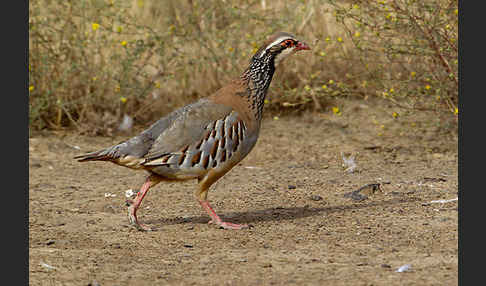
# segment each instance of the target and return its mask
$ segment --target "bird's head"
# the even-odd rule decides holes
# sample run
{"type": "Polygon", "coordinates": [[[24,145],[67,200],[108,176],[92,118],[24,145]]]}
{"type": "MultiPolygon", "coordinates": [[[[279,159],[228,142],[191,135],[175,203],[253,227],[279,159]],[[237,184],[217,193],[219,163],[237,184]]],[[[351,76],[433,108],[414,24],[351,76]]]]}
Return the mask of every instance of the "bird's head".
{"type": "Polygon", "coordinates": [[[268,38],[266,42],[260,48],[253,57],[253,60],[258,59],[273,58],[275,66],[279,63],[284,59],[290,55],[298,51],[303,50],[310,50],[310,47],[305,43],[296,39],[296,37],[288,33],[284,32],[277,32],[268,38]]]}

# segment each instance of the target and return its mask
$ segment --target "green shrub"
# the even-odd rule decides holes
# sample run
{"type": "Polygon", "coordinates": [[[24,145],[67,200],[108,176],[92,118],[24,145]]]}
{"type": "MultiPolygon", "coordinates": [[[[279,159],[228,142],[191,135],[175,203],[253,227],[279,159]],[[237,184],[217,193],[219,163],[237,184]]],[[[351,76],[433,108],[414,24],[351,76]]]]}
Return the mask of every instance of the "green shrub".
{"type": "Polygon", "coordinates": [[[134,117],[136,123],[145,124],[184,104],[210,94],[243,71],[251,56],[268,35],[279,30],[291,32],[312,46],[312,51],[304,56],[299,55],[279,67],[271,88],[266,106],[274,112],[313,109],[326,110],[328,101],[337,96],[383,96],[398,104],[407,106],[412,109],[451,110],[457,113],[457,0],[415,1],[407,0],[385,1],[343,1],[321,0],[297,1],[261,1],[249,0],[229,1],[167,0],[163,1],[123,0],[35,0],[29,2],[29,100],[31,129],[75,127],[79,132],[95,134],[109,134],[116,128],[124,114],[134,117]]]}
{"type": "Polygon", "coordinates": [[[356,1],[350,5],[342,5],[333,0],[329,1],[334,8],[336,20],[345,30],[348,37],[353,42],[353,54],[349,59],[362,68],[355,72],[354,82],[358,77],[362,78],[365,94],[375,94],[389,99],[397,103],[405,98],[404,105],[414,109],[437,110],[445,108],[457,114],[458,92],[458,16],[457,0],[437,1],[396,0],[392,1],[381,0],[377,1],[356,1]]]}

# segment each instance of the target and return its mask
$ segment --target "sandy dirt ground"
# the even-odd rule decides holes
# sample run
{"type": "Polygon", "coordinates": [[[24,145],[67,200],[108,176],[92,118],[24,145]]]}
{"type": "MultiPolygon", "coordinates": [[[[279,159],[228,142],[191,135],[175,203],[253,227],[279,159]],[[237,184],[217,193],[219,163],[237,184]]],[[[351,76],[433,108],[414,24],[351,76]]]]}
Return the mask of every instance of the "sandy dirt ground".
{"type": "Polygon", "coordinates": [[[158,229],[152,232],[139,232],[128,224],[125,190],[139,188],[147,175],[142,171],[135,171],[105,162],[78,163],[72,156],[106,147],[125,139],[130,135],[111,137],[83,136],[67,132],[33,134],[29,140],[29,285],[458,285],[458,201],[458,139],[455,118],[442,118],[431,112],[411,112],[377,100],[347,100],[337,103],[343,112],[339,117],[330,111],[319,113],[308,112],[300,116],[288,116],[275,119],[269,116],[264,119],[259,141],[250,155],[214,185],[208,196],[218,214],[228,221],[252,225],[248,230],[224,230],[208,224],[209,218],[195,200],[196,181],[159,184],[148,193],[138,214],[140,221],[158,229]],[[352,172],[343,165],[343,156],[347,159],[354,157],[355,168],[352,172]],[[369,183],[375,186],[353,193],[369,183]],[[396,272],[403,265],[411,266],[406,271],[396,272]],[[400,115],[394,119],[391,112],[396,112],[400,115]]]}

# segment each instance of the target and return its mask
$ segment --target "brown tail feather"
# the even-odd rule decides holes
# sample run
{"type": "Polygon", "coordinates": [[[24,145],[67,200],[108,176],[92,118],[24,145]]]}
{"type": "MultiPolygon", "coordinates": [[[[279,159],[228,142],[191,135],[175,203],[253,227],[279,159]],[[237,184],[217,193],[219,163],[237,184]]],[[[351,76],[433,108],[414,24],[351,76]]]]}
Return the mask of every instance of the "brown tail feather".
{"type": "Polygon", "coordinates": [[[113,159],[112,157],[107,154],[106,150],[99,150],[101,151],[97,151],[85,154],[79,155],[74,157],[74,159],[78,159],[78,162],[95,161],[109,161],[113,159]]]}

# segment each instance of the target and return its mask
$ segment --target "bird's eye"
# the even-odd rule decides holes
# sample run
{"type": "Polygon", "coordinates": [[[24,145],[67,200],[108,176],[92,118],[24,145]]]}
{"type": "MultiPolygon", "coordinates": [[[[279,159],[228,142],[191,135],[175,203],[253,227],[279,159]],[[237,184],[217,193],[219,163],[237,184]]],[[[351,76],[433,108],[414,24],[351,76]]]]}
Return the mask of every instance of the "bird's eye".
{"type": "Polygon", "coordinates": [[[294,43],[291,39],[288,39],[284,41],[281,44],[282,46],[286,48],[291,47],[295,44],[294,43]]]}

